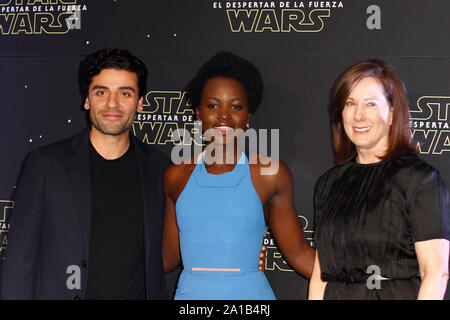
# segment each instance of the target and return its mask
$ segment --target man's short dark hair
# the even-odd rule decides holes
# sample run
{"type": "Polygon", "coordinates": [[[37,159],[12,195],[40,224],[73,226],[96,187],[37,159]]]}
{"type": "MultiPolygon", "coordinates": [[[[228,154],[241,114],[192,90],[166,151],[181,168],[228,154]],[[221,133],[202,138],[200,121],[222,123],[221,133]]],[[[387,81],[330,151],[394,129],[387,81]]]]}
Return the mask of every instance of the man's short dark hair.
{"type": "Polygon", "coordinates": [[[89,55],[80,63],[79,76],[80,92],[84,100],[88,95],[89,86],[92,81],[92,78],[100,73],[103,69],[110,69],[123,70],[133,72],[137,75],[138,81],[138,94],[140,98],[146,93],[147,87],[147,78],[148,72],[147,68],[143,62],[125,49],[113,48],[111,49],[103,49],[89,55]]]}
{"type": "Polygon", "coordinates": [[[258,107],[262,99],[263,89],[263,82],[259,71],[254,65],[243,58],[232,53],[223,51],[216,54],[200,68],[197,74],[189,83],[186,88],[190,96],[191,102],[194,109],[200,105],[202,93],[204,87],[208,80],[213,78],[222,76],[231,78],[236,80],[242,84],[246,91],[249,108],[249,112],[253,114],[258,107]]]}

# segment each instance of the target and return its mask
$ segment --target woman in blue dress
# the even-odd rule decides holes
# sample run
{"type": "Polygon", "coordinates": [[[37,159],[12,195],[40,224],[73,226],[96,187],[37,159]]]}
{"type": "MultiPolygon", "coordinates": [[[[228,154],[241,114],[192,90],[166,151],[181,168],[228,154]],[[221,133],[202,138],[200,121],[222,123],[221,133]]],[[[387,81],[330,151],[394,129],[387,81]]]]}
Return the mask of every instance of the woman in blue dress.
{"type": "Polygon", "coordinates": [[[174,299],[247,299],[275,300],[274,294],[263,272],[258,269],[259,255],[267,222],[283,255],[294,269],[309,280],[312,272],[315,251],[307,242],[296,214],[293,198],[293,179],[289,169],[284,163],[276,159],[264,158],[256,153],[250,155],[250,160],[236,142],[235,131],[249,128],[249,123],[261,100],[263,88],[262,80],[258,70],[249,62],[231,53],[223,52],[217,54],[203,66],[188,86],[192,104],[195,109],[197,120],[201,122],[203,132],[208,132],[214,136],[208,147],[215,146],[209,154],[191,157],[191,163],[174,164],[166,171],[164,183],[166,202],[163,255],[165,270],[170,271],[183,264],[183,268],[174,299]],[[274,167],[279,168],[268,174],[264,171],[274,167]],[[232,142],[234,147],[227,148],[232,142]],[[272,166],[275,160],[278,166],[272,166]]]}

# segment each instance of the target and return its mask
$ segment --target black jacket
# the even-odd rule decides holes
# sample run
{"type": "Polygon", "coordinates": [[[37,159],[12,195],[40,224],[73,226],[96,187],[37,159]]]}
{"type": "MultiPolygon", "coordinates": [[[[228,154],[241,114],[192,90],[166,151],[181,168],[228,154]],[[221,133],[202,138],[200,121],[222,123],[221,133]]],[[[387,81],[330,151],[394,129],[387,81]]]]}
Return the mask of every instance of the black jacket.
{"type": "MultiPolygon", "coordinates": [[[[68,139],[31,151],[24,161],[13,200],[14,206],[10,221],[11,225],[6,253],[1,278],[0,295],[2,299],[79,299],[85,298],[89,263],[91,204],[89,136],[90,131],[88,127],[84,131],[68,139]],[[80,290],[67,284],[69,278],[74,272],[73,266],[81,271],[80,290]]],[[[164,211],[163,176],[169,162],[166,156],[154,148],[131,137],[137,157],[142,189],[145,223],[144,229],[145,239],[146,292],[148,299],[161,299],[167,297],[161,252],[164,211]]]]}

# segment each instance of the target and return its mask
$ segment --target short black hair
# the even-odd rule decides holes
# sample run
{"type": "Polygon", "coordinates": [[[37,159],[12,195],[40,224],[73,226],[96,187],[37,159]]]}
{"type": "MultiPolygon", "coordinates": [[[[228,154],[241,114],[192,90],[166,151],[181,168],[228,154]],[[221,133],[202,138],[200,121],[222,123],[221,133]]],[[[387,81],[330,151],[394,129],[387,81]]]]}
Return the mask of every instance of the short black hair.
{"type": "Polygon", "coordinates": [[[117,48],[113,48],[109,49],[103,49],[89,55],[80,63],[79,74],[79,78],[80,92],[84,100],[88,95],[89,86],[92,81],[92,78],[100,73],[103,69],[112,69],[129,71],[136,73],[138,80],[138,94],[140,98],[146,93],[147,87],[147,82],[148,70],[144,63],[139,59],[131,54],[128,50],[117,48]]]}
{"type": "Polygon", "coordinates": [[[249,108],[249,112],[253,114],[258,107],[262,99],[263,91],[263,83],[261,75],[258,69],[253,64],[241,57],[229,52],[223,51],[216,54],[200,68],[195,77],[190,81],[186,87],[186,90],[189,94],[193,109],[197,108],[200,105],[203,89],[205,85],[210,79],[221,76],[231,78],[236,80],[242,84],[246,91],[249,108]]]}

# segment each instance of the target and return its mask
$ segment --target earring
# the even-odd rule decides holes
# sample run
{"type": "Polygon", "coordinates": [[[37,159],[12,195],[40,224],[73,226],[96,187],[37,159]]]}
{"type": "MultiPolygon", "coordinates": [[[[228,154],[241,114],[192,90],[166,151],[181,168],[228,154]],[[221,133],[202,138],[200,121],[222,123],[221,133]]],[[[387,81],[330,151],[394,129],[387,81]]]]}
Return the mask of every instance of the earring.
{"type": "Polygon", "coordinates": [[[202,121],[200,120],[195,120],[194,122],[194,126],[200,126],[201,128],[202,124],[202,121]]]}
{"type": "Polygon", "coordinates": [[[246,124],[246,128],[249,128],[250,126],[248,122],[246,124]]]}

